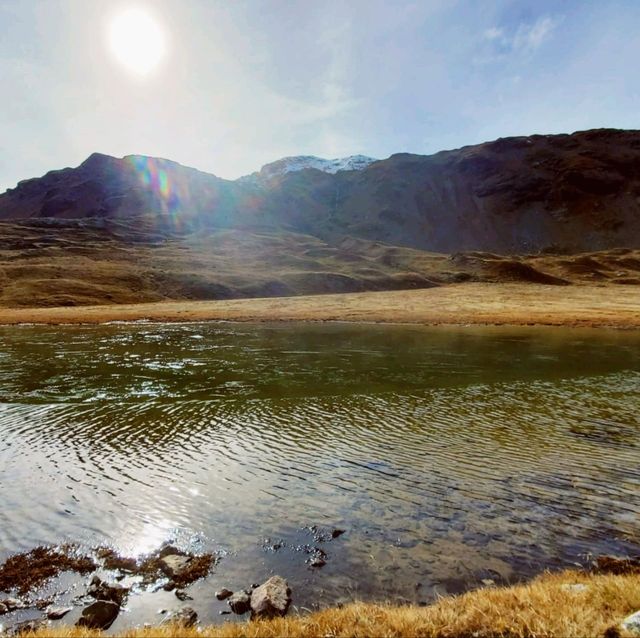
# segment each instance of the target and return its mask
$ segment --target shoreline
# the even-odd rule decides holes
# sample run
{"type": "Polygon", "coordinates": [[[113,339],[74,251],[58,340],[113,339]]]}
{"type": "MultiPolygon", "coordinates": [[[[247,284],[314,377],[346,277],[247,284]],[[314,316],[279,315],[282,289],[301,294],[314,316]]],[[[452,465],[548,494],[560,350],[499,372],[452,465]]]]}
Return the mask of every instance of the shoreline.
{"type": "MultiPolygon", "coordinates": [[[[355,602],[341,607],[333,607],[303,615],[290,615],[286,617],[209,625],[186,626],[180,622],[123,630],[113,635],[129,638],[195,638],[199,637],[220,638],[314,638],[318,636],[348,637],[385,636],[397,638],[420,637],[507,636],[518,638],[541,636],[558,637],[606,636],[612,638],[638,635],[633,629],[640,613],[640,575],[631,573],[593,574],[570,570],[558,573],[545,573],[527,583],[503,587],[488,586],[459,595],[440,598],[426,607],[355,602]]],[[[50,624],[33,627],[33,638],[96,638],[106,636],[102,631],[69,625],[50,624]]]]}
{"type": "Polygon", "coordinates": [[[606,328],[640,330],[640,287],[576,285],[563,287],[533,284],[507,284],[465,283],[415,290],[330,294],[322,295],[203,301],[166,301],[137,304],[24,308],[0,308],[0,325],[40,324],[51,325],[98,324],[135,321],[176,322],[229,321],[234,322],[321,322],[380,323],[440,326],[540,326],[606,328]]]}

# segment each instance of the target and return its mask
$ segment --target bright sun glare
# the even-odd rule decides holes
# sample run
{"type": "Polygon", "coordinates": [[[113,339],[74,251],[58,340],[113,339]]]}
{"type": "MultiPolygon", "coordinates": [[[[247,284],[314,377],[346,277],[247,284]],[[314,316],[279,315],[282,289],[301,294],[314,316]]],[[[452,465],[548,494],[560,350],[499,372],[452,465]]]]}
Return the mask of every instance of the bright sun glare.
{"type": "Polygon", "coordinates": [[[113,19],[109,27],[108,37],[110,50],[116,60],[130,71],[140,75],[146,75],[158,66],[165,55],[166,49],[165,35],[162,28],[150,13],[140,8],[129,8],[116,15],[113,19]]]}

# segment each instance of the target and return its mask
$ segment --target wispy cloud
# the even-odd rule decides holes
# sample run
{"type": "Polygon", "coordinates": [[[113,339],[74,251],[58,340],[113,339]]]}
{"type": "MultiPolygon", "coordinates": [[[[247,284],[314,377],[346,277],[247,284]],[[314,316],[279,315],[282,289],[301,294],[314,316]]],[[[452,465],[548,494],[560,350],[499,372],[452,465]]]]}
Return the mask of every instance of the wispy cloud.
{"type": "Polygon", "coordinates": [[[521,23],[514,28],[508,29],[495,26],[485,30],[483,34],[483,40],[492,44],[494,48],[494,54],[502,55],[509,54],[529,54],[535,52],[547,41],[562,20],[549,16],[542,16],[533,22],[521,23]]]}

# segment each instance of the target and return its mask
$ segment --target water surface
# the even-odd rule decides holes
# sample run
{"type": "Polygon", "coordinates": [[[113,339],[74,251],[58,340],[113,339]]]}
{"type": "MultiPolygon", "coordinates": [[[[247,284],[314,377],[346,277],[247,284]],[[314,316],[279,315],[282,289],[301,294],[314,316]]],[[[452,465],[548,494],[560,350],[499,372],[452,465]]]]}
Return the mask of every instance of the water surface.
{"type": "MultiPolygon", "coordinates": [[[[438,328],[362,325],[240,325],[211,323],[182,325],[126,324],[95,327],[0,327],[0,472],[1,498],[0,557],[41,544],[76,541],[91,546],[108,542],[128,555],[148,551],[170,538],[196,551],[215,550],[222,557],[212,577],[189,588],[202,621],[220,622],[212,592],[219,587],[240,588],[279,572],[291,581],[297,609],[358,599],[420,602],[477,585],[483,578],[511,582],[541,571],[585,562],[590,554],[640,551],[640,446],[640,337],[635,333],[546,329],[438,328]],[[329,557],[323,569],[310,569],[304,545],[321,546],[329,557]],[[314,540],[312,527],[347,530],[331,543],[314,540]]],[[[171,592],[131,596],[128,609],[112,628],[158,621],[157,608],[180,604],[171,592]]]]}

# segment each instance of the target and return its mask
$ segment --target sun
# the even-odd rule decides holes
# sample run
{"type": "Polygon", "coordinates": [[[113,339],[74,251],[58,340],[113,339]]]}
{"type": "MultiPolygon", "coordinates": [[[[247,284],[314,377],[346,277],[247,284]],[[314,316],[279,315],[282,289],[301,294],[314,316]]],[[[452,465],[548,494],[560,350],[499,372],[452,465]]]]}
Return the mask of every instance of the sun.
{"type": "Polygon", "coordinates": [[[108,37],[109,48],[115,60],[131,72],[140,75],[147,75],[159,65],[165,56],[166,52],[166,39],[165,34],[161,26],[149,12],[141,8],[128,8],[117,14],[112,20],[109,26],[108,37]]]}

